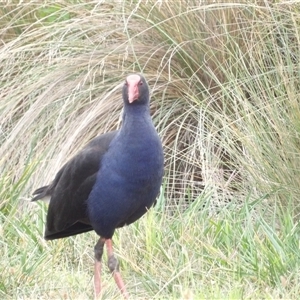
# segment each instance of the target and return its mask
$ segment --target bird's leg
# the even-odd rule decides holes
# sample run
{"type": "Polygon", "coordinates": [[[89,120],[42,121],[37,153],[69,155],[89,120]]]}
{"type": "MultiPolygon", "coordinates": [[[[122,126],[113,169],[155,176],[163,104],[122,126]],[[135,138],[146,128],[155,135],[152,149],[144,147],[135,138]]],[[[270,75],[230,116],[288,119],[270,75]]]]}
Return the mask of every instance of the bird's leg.
{"type": "Polygon", "coordinates": [[[105,242],[106,239],[101,237],[100,238],[94,248],[95,261],[94,272],[94,280],[95,298],[97,298],[98,297],[101,291],[101,259],[103,254],[103,250],[105,242]]]}
{"type": "Polygon", "coordinates": [[[129,294],[128,294],[125,286],[120,273],[119,270],[119,265],[117,260],[115,257],[113,252],[112,239],[108,239],[105,241],[106,245],[108,254],[108,265],[109,269],[113,275],[115,281],[118,287],[126,300],[127,299],[129,298],[129,294]]]}

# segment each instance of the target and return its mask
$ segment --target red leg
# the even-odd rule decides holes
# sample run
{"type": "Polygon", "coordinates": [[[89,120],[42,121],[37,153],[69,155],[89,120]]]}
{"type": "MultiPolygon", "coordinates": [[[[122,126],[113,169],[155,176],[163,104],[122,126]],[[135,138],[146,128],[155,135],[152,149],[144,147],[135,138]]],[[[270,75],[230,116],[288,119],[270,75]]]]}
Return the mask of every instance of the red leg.
{"type": "Polygon", "coordinates": [[[117,260],[114,256],[113,250],[112,239],[108,239],[105,241],[106,245],[108,254],[108,266],[113,275],[115,281],[117,285],[125,299],[127,299],[129,298],[129,294],[128,294],[124,283],[122,279],[121,275],[119,271],[119,265],[117,260]]]}
{"type": "Polygon", "coordinates": [[[97,298],[98,297],[101,291],[101,260],[103,252],[103,248],[105,243],[105,238],[103,238],[101,237],[97,243],[94,248],[95,257],[94,276],[94,280],[95,298],[97,298]]]}
{"type": "Polygon", "coordinates": [[[99,295],[101,291],[101,262],[97,261],[95,261],[94,272],[94,283],[95,297],[96,299],[99,295]]]}

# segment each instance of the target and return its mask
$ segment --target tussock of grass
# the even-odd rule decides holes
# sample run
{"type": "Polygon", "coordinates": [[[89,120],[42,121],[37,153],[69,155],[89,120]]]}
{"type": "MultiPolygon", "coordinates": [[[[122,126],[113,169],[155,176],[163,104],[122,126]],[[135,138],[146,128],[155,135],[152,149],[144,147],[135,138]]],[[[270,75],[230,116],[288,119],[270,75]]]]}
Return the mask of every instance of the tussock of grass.
{"type": "MultiPolygon", "coordinates": [[[[218,298],[229,299],[233,297],[242,298],[270,298],[287,297],[296,299],[299,292],[298,262],[299,258],[299,231],[291,216],[282,214],[280,228],[276,229],[277,219],[280,209],[275,207],[273,218],[267,218],[262,211],[256,210],[257,218],[253,221],[251,212],[261,205],[262,199],[252,203],[244,203],[242,207],[230,210],[224,210],[218,215],[211,216],[205,198],[200,198],[184,211],[180,209],[172,212],[159,206],[153,209],[140,221],[118,231],[115,236],[116,252],[120,262],[120,267],[130,293],[134,299],[145,298],[182,298],[197,299],[218,298]]],[[[97,239],[93,232],[67,239],[46,243],[42,238],[43,222],[45,215],[42,205],[28,204],[21,213],[12,207],[10,216],[1,215],[2,223],[1,261],[0,268],[4,270],[1,274],[1,297],[16,297],[26,299],[39,298],[52,299],[50,298],[88,299],[92,298],[93,246],[97,239]]],[[[119,293],[105,265],[103,269],[103,298],[119,298],[119,293]]],[[[108,260],[105,255],[104,265],[108,260]]]]}
{"type": "MultiPolygon", "coordinates": [[[[33,189],[50,181],[63,163],[96,135],[119,127],[122,106],[120,87],[127,73],[144,72],[152,91],[151,108],[153,119],[164,143],[166,172],[163,192],[156,209],[138,222],[119,231],[115,238],[125,280],[132,296],[143,298],[295,298],[298,293],[298,246],[299,150],[300,111],[299,106],[299,8],[296,2],[246,1],[242,3],[185,1],[116,1],[108,3],[101,1],[69,1],[34,3],[27,1],[21,5],[9,4],[0,7],[0,163],[1,255],[0,296],[10,298],[92,298],[92,250],[96,237],[92,233],[47,244],[42,239],[45,210],[45,204],[36,205],[25,202],[33,189]]],[[[104,275],[104,298],[118,298],[119,294],[107,271],[104,275]]]]}
{"type": "MultiPolygon", "coordinates": [[[[284,194],[298,188],[297,163],[297,137],[298,121],[296,71],[297,52],[293,42],[297,40],[297,16],[292,13],[293,5],[289,7],[278,5],[269,6],[265,3],[239,4],[214,3],[202,5],[192,1],[185,6],[166,3],[158,4],[150,1],[134,4],[116,3],[108,5],[91,2],[87,4],[77,2],[72,5],[42,6],[26,6],[28,13],[24,15],[22,34],[15,32],[16,38],[6,39],[0,55],[6,66],[2,70],[2,96],[6,101],[1,105],[2,117],[2,155],[9,165],[24,165],[24,160],[32,150],[41,161],[34,186],[50,181],[61,165],[95,135],[119,127],[121,105],[119,87],[126,73],[133,71],[142,71],[148,79],[153,91],[152,96],[153,117],[165,144],[167,180],[166,193],[172,198],[196,198],[205,185],[215,189],[216,199],[237,190],[243,195],[255,186],[253,193],[259,196],[284,187],[284,194]],[[278,173],[273,170],[274,159],[284,167],[278,173]],[[15,154],[7,149],[19,149],[15,154]],[[31,142],[19,144],[20,139],[31,142]]],[[[6,12],[4,20],[12,16],[6,12]]]]}

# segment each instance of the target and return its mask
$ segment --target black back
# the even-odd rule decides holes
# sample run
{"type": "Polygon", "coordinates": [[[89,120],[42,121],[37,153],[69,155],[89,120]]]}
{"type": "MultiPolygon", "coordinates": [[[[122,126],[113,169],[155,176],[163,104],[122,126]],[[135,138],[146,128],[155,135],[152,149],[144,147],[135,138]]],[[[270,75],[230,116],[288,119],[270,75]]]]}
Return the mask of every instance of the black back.
{"type": "Polygon", "coordinates": [[[100,168],[102,158],[108,149],[111,142],[116,135],[118,131],[113,131],[99,136],[94,139],[74,157],[63,166],[57,174],[53,182],[48,186],[41,187],[35,191],[33,201],[41,199],[46,196],[50,196],[51,198],[48,210],[46,227],[45,232],[45,240],[61,238],[93,230],[88,218],[87,209],[87,200],[89,195],[96,180],[96,175],[100,168]]]}

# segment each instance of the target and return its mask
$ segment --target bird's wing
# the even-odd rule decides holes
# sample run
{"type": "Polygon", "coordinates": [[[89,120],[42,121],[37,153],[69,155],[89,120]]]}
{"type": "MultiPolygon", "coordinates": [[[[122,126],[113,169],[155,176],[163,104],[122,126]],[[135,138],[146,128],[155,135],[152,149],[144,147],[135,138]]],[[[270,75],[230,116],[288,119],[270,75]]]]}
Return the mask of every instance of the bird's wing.
{"type": "MultiPolygon", "coordinates": [[[[48,186],[40,188],[36,192],[40,190],[40,195],[47,195],[51,196],[48,210],[45,234],[45,239],[55,239],[69,236],[88,231],[93,229],[90,224],[87,213],[87,199],[95,183],[98,171],[100,170],[102,157],[107,151],[111,142],[118,131],[114,131],[100,136],[94,139],[80,152],[62,167],[62,168],[57,174],[53,182],[48,186]]],[[[37,195],[34,199],[39,198],[37,195]]]]}

